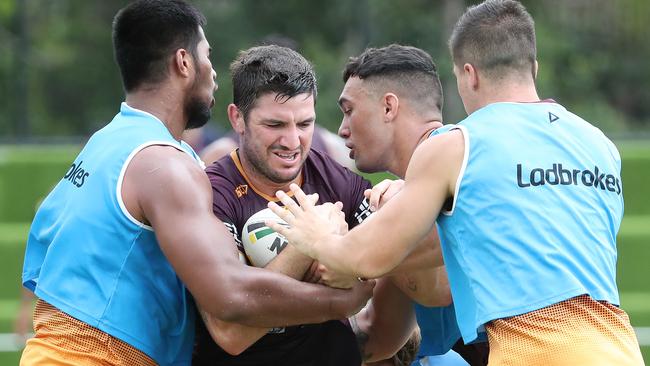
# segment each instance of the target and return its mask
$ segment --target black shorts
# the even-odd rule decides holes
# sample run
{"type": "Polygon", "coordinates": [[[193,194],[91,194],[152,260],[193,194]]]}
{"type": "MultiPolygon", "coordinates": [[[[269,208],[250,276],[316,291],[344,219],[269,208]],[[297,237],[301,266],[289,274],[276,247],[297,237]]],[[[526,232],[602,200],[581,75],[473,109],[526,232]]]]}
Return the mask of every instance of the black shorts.
{"type": "Polygon", "coordinates": [[[347,323],[339,320],[333,320],[321,324],[307,325],[286,328],[285,332],[280,334],[268,334],[238,356],[229,355],[213,342],[207,330],[203,324],[198,324],[196,345],[192,365],[197,366],[299,366],[359,366],[361,362],[361,356],[358,349],[355,336],[347,323]]]}

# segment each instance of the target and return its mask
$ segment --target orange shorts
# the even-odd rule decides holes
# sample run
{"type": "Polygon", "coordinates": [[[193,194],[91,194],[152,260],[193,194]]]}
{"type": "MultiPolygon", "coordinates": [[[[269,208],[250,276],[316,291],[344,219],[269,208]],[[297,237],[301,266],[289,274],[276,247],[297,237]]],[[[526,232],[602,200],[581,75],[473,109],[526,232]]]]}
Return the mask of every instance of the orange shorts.
{"type": "Polygon", "coordinates": [[[107,365],[127,365],[142,366],[157,365],[154,361],[145,354],[126,343],[112,336],[66,314],[42,300],[38,300],[34,312],[34,337],[28,340],[20,361],[20,366],[43,365],[59,365],[63,366],[82,365],[94,366],[107,365]]]}
{"type": "Polygon", "coordinates": [[[605,366],[644,365],[637,339],[626,312],[610,303],[596,301],[587,295],[581,295],[538,310],[512,317],[495,320],[485,325],[490,349],[489,366],[504,365],[524,365],[531,366],[574,365],[605,366]]]}

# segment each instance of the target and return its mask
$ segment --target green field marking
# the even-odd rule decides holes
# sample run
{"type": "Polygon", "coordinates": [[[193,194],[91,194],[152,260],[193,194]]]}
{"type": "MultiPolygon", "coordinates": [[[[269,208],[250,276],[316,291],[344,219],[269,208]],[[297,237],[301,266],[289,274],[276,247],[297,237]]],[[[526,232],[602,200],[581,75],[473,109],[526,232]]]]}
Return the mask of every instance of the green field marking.
{"type": "Polygon", "coordinates": [[[621,308],[623,309],[629,314],[631,325],[638,327],[650,327],[650,292],[620,291],[621,308]]]}
{"type": "Polygon", "coordinates": [[[648,313],[650,316],[650,288],[648,292],[632,292],[624,291],[620,293],[621,307],[627,311],[631,312],[640,313],[648,313]]]}
{"type": "Polygon", "coordinates": [[[19,307],[20,300],[16,299],[0,299],[0,319],[14,319],[16,313],[19,307]]]}
{"type": "Polygon", "coordinates": [[[21,352],[0,352],[0,364],[3,365],[18,365],[21,356],[21,352]]]}
{"type": "Polygon", "coordinates": [[[23,222],[21,223],[0,223],[0,248],[8,246],[14,246],[18,245],[23,246],[27,239],[30,223],[23,222]]]}
{"type": "Polygon", "coordinates": [[[13,332],[14,322],[18,313],[20,303],[20,299],[0,299],[0,333],[9,332],[13,332]]]}
{"type": "Polygon", "coordinates": [[[0,164],[11,162],[16,162],[28,164],[38,162],[38,163],[49,162],[71,162],[81,149],[82,145],[48,145],[44,146],[34,145],[10,145],[0,146],[0,164]]]}
{"type": "MultiPolygon", "coordinates": [[[[619,236],[623,235],[624,236],[646,236],[650,239],[650,215],[626,215],[623,219],[619,232],[619,236]]],[[[648,243],[650,243],[649,239],[648,243]]]]}
{"type": "MultiPolygon", "coordinates": [[[[31,223],[27,222],[0,222],[0,246],[21,244],[26,242],[28,232],[31,223]]],[[[619,236],[644,236],[648,237],[647,245],[650,245],[650,215],[631,215],[625,217],[620,229],[619,236]]]]}

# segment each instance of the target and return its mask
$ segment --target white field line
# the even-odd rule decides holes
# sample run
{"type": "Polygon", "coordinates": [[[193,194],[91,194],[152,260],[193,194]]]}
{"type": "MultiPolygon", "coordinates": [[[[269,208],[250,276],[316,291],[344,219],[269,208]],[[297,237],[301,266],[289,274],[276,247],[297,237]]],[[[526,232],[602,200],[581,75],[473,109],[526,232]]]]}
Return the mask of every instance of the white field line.
{"type": "MultiPolygon", "coordinates": [[[[0,333],[0,352],[13,352],[20,351],[24,346],[24,339],[20,339],[15,333],[0,333]]],[[[650,346],[650,327],[634,327],[640,346],[650,346]]]]}

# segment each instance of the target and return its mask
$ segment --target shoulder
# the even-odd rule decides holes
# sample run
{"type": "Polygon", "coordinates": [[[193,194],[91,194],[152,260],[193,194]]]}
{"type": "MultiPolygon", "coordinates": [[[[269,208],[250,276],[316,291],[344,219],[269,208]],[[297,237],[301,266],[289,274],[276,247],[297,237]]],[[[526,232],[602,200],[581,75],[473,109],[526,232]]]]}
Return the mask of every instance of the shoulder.
{"type": "Polygon", "coordinates": [[[238,209],[249,196],[249,189],[248,184],[242,175],[237,164],[229,153],[206,168],[206,173],[209,179],[213,196],[213,211],[221,220],[234,220],[235,212],[241,211],[238,209]]]}
{"type": "Polygon", "coordinates": [[[434,130],[429,134],[429,137],[431,137],[442,134],[448,132],[453,129],[457,127],[456,126],[455,124],[446,124],[441,127],[434,130]]]}
{"type": "Polygon", "coordinates": [[[437,180],[444,179],[448,179],[450,183],[455,182],[455,179],[458,175],[465,160],[467,135],[467,130],[462,126],[456,126],[447,132],[433,136],[421,143],[416,149],[409,164],[407,172],[407,181],[419,176],[437,180]]]}
{"type": "Polygon", "coordinates": [[[449,127],[439,133],[433,134],[419,145],[414,152],[414,156],[419,155],[437,154],[440,156],[446,156],[464,150],[464,143],[467,132],[465,125],[446,125],[451,127],[449,127]]]}
{"type": "Polygon", "coordinates": [[[181,212],[196,207],[204,207],[210,202],[211,196],[209,182],[203,170],[197,161],[184,152],[172,146],[162,145],[151,145],[136,153],[128,167],[124,179],[124,186],[134,193],[133,197],[144,210],[146,219],[153,220],[149,215],[168,210],[173,207],[175,212],[181,212]]]}
{"type": "Polygon", "coordinates": [[[168,145],[151,145],[137,152],[130,163],[129,167],[129,171],[140,178],[160,180],[166,184],[181,183],[188,183],[196,181],[206,182],[206,177],[200,164],[185,152],[175,147],[168,145]]]}
{"type": "Polygon", "coordinates": [[[236,152],[234,151],[229,154],[221,158],[206,168],[206,173],[209,179],[214,192],[231,196],[235,194],[237,190],[244,186],[248,187],[248,183],[242,172],[242,168],[239,161],[236,157],[236,152]]]}

